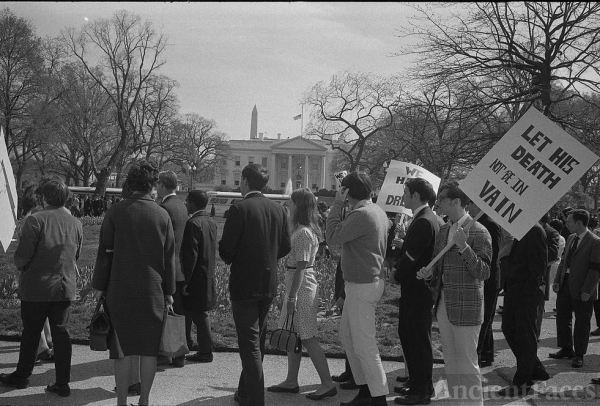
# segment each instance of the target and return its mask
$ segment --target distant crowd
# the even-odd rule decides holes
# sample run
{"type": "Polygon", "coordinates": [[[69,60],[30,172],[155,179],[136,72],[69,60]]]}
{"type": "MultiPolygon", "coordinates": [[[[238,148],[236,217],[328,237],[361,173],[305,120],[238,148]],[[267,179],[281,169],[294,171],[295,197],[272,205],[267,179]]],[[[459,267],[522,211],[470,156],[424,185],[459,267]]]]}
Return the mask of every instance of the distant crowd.
{"type": "Polygon", "coordinates": [[[367,173],[352,172],[343,179],[331,207],[319,202],[309,188],[294,189],[286,206],[277,204],[260,193],[269,181],[269,170],[254,163],[243,168],[240,189],[244,197],[230,207],[221,238],[217,241],[217,225],[207,209],[207,191],[191,190],[183,203],[176,195],[177,175],[171,171],[160,171],[150,161],[133,162],[123,187],[122,200],[70,197],[68,188],[60,180],[49,180],[21,197],[23,214],[14,261],[21,274],[20,293],[23,330],[18,365],[12,374],[0,374],[0,383],[21,389],[27,387],[37,360],[55,361],[56,381],[45,390],[65,397],[70,395],[71,345],[67,327],[76,286],[76,271],[83,235],[76,213],[104,214],[92,284],[111,319],[108,356],[114,360],[117,405],[126,405],[128,395],[139,394],[139,405],[147,405],[158,364],[184,368],[187,362],[214,362],[209,313],[217,304],[214,276],[217,254],[230,268],[229,291],[242,369],[233,399],[243,406],[262,406],[266,403],[263,367],[267,317],[278,290],[278,260],[285,258],[285,296],[278,326],[289,331],[292,342],[287,348],[288,372],[286,378],[265,390],[277,393],[300,393],[298,377],[302,347],[307,350],[321,384],[305,397],[316,401],[337,395],[338,389],[359,390],[354,398],[340,406],[386,406],[389,387],[376,340],[376,309],[388,282],[399,284],[398,329],[407,374],[397,378],[395,405],[429,404],[435,395],[433,380],[432,321],[437,320],[443,352],[445,375],[452,404],[484,405],[481,368],[493,365],[495,352],[492,325],[499,295],[503,294],[502,332],[517,362],[511,384],[499,390],[499,396],[512,397],[531,395],[534,383],[550,379],[538,353],[538,340],[551,288],[556,294],[557,352],[540,356],[570,360],[572,369],[583,367],[590,335],[600,335],[598,289],[600,281],[600,235],[597,216],[583,209],[566,208],[556,217],[545,214],[520,240],[515,239],[475,205],[454,181],[442,184],[436,193],[428,180],[417,178],[406,180],[402,204],[412,215],[385,213],[375,202],[372,183],[367,173]],[[342,246],[335,277],[335,302],[340,312],[339,337],[347,357],[344,373],[331,377],[327,360],[318,340],[317,315],[319,304],[318,258],[331,256],[329,245],[342,246]],[[160,352],[161,342],[180,337],[191,351],[160,352]],[[185,316],[185,326],[171,330],[163,325],[169,311],[185,316]],[[595,311],[598,330],[591,331],[591,317],[595,311]],[[192,323],[197,327],[196,342],[191,335],[192,323]]]}

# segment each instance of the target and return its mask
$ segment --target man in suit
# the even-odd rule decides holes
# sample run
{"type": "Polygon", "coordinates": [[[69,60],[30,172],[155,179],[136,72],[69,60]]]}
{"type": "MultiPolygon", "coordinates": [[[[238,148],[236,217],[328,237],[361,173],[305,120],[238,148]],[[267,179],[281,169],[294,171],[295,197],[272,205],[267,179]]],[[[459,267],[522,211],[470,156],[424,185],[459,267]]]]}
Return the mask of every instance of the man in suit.
{"type": "Polygon", "coordinates": [[[549,213],[546,213],[540,220],[539,222],[546,234],[547,248],[547,263],[544,281],[545,282],[544,297],[538,306],[537,321],[537,339],[539,340],[543,318],[545,311],[545,301],[549,301],[550,285],[551,285],[550,278],[550,271],[553,263],[558,259],[558,256],[560,233],[548,224],[549,218],[549,213]]]}
{"type": "Polygon", "coordinates": [[[559,359],[564,358],[573,358],[572,368],[581,368],[583,364],[583,358],[587,350],[589,339],[593,302],[598,299],[597,287],[600,277],[600,238],[587,229],[589,214],[586,210],[576,209],[567,214],[567,225],[571,234],[566,243],[564,253],[553,284],[553,291],[557,293],[557,316],[556,320],[557,330],[557,344],[561,348],[558,352],[549,354],[551,358],[559,359]],[[572,317],[573,312],[575,316],[574,330],[571,329],[572,317]]]}
{"type": "Polygon", "coordinates": [[[214,277],[216,256],[217,238],[217,226],[212,217],[207,215],[206,210],[208,199],[207,192],[200,190],[193,190],[188,193],[186,200],[187,209],[190,216],[186,224],[181,249],[181,261],[185,279],[183,290],[183,302],[186,312],[186,318],[189,317],[196,324],[198,349],[195,354],[187,356],[186,359],[190,361],[208,363],[213,361],[213,343],[208,312],[216,307],[217,295],[214,277]]]}
{"type": "Polygon", "coordinates": [[[547,249],[546,234],[541,225],[536,223],[525,235],[521,240],[513,240],[509,255],[502,259],[504,299],[504,309],[502,315],[502,329],[508,344],[516,358],[517,368],[511,385],[497,392],[502,396],[517,396],[529,394],[534,381],[550,379],[548,374],[537,356],[537,308],[543,300],[545,285],[545,277],[547,265],[547,249]]]}
{"type": "Polygon", "coordinates": [[[219,254],[225,263],[231,265],[229,287],[233,316],[237,331],[242,370],[237,390],[234,397],[243,406],[264,406],[264,378],[262,364],[266,334],[266,317],[272,301],[277,292],[278,280],[277,272],[279,259],[288,254],[291,248],[291,244],[285,209],[280,205],[266,198],[261,192],[269,180],[269,174],[267,169],[257,164],[249,164],[242,171],[240,189],[244,198],[236,202],[230,207],[219,246],[219,254]]]}
{"type": "MultiPolygon", "coordinates": [[[[175,192],[177,188],[177,175],[172,171],[163,171],[159,173],[159,178],[156,190],[160,201],[160,206],[167,211],[171,220],[173,228],[175,240],[175,253],[176,291],[173,297],[173,309],[175,313],[185,315],[182,299],[182,292],[185,278],[181,267],[180,254],[184,231],[188,217],[188,211],[184,203],[177,196],[175,192]]],[[[172,359],[171,365],[182,368],[185,364],[185,355],[172,359]]],[[[191,319],[189,322],[190,329],[187,331],[187,319],[186,322],[186,336],[188,340],[188,346],[190,346],[191,336],[191,319]]],[[[159,364],[168,364],[170,360],[159,357],[159,364]]]]}
{"type": "MultiPolygon", "coordinates": [[[[499,243],[501,236],[501,229],[499,225],[486,214],[483,212],[478,220],[488,231],[492,240],[492,259],[490,265],[490,277],[484,281],[484,319],[480,330],[477,348],[479,367],[485,367],[490,366],[494,360],[494,344],[492,326],[495,313],[499,289],[498,255],[499,251],[499,243]]],[[[470,200],[467,207],[469,215],[473,217],[478,215],[482,210],[470,200]]]]}
{"type": "Polygon", "coordinates": [[[477,349],[478,337],[484,314],[483,292],[485,280],[489,278],[492,253],[492,243],[490,234],[483,226],[468,215],[465,209],[469,199],[454,181],[440,187],[437,202],[442,213],[448,216],[448,222],[442,226],[436,239],[435,256],[447,245],[451,247],[430,269],[423,267],[417,274],[417,278],[425,278],[433,289],[434,308],[436,312],[441,338],[448,388],[451,400],[464,404],[472,404],[483,405],[481,376],[478,364],[477,349]]]}
{"type": "Polygon", "coordinates": [[[16,371],[10,374],[0,374],[0,382],[24,390],[28,385],[38,353],[38,344],[46,319],[49,320],[54,346],[56,377],[55,383],[47,386],[46,391],[65,397],[70,395],[70,379],[72,347],[67,327],[70,313],[70,305],[76,295],[76,262],[79,256],[83,235],[82,225],[64,206],[68,199],[69,191],[66,185],[60,181],[50,180],[42,186],[44,209],[27,217],[21,229],[21,237],[14,255],[15,266],[21,271],[19,289],[21,304],[21,315],[23,326],[19,357],[16,371]]]}
{"type": "Polygon", "coordinates": [[[401,292],[399,303],[399,317],[398,332],[402,347],[406,366],[411,376],[404,386],[393,389],[402,395],[395,399],[395,403],[404,405],[423,404],[429,403],[434,393],[432,381],[433,356],[431,342],[432,309],[433,301],[429,288],[424,281],[416,278],[417,272],[431,261],[437,235],[439,231],[439,224],[428,202],[436,196],[431,183],[421,178],[408,179],[404,186],[403,204],[405,208],[412,210],[413,219],[407,231],[395,265],[394,280],[400,284],[401,292]]]}

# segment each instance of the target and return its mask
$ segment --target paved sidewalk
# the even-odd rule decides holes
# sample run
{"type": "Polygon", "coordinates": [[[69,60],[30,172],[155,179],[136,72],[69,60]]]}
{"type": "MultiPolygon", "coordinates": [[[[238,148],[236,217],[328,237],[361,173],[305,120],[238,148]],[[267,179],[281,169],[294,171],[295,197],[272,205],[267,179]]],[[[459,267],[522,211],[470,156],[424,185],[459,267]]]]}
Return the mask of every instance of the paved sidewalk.
{"type": "MultiPolygon", "coordinates": [[[[547,357],[548,353],[556,351],[555,321],[552,310],[554,303],[553,297],[546,305],[546,317],[544,321],[538,354],[552,378],[548,381],[535,386],[536,394],[524,398],[506,399],[497,397],[496,391],[509,383],[515,370],[515,361],[503,338],[500,328],[500,316],[496,317],[494,324],[494,335],[496,339],[496,359],[493,366],[481,369],[484,379],[485,405],[600,405],[600,386],[589,385],[590,378],[600,376],[600,337],[591,337],[589,350],[582,369],[571,369],[569,360],[554,360],[547,357]]],[[[92,352],[87,346],[75,345],[73,349],[71,396],[66,398],[44,392],[45,386],[54,382],[54,364],[36,366],[27,389],[17,390],[0,384],[0,405],[116,405],[116,395],[112,390],[115,386],[112,365],[107,352],[92,352]]],[[[151,394],[151,405],[190,405],[235,406],[233,399],[241,368],[238,353],[216,353],[214,362],[207,364],[188,363],[184,368],[161,367],[156,375],[151,394]]],[[[356,391],[339,391],[337,396],[317,402],[306,399],[304,394],[314,391],[318,385],[318,377],[309,358],[303,358],[300,373],[301,394],[266,394],[266,405],[336,405],[354,398],[356,391]]],[[[264,364],[266,386],[277,384],[285,378],[288,360],[284,356],[267,355],[264,364]]],[[[18,357],[19,342],[0,342],[0,372],[5,373],[14,371],[18,357]]],[[[443,364],[437,364],[433,366],[436,392],[432,405],[449,405],[443,372],[443,364]]],[[[390,388],[389,404],[393,406],[395,377],[404,374],[404,364],[397,362],[384,362],[390,388]]],[[[341,373],[344,367],[344,361],[340,359],[328,359],[332,375],[341,373]]],[[[138,396],[128,398],[130,403],[137,404],[138,396]]]]}

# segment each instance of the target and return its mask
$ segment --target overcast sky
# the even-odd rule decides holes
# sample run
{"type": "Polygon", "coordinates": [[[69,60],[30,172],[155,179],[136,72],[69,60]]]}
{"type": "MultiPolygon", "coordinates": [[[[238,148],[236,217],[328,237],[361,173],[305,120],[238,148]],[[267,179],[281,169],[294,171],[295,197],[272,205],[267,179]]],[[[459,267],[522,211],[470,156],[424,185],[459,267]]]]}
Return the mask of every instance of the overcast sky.
{"type": "Polygon", "coordinates": [[[81,28],[87,21],[110,17],[116,10],[125,9],[151,22],[169,38],[166,54],[167,63],[159,71],[179,82],[178,95],[181,113],[195,113],[216,121],[218,129],[227,134],[230,139],[249,139],[252,107],[256,104],[258,111],[258,131],[274,139],[281,132],[283,138],[300,135],[300,122],[291,118],[301,113],[299,102],[304,92],[319,81],[328,81],[333,74],[348,70],[364,71],[382,75],[389,75],[403,71],[409,63],[398,57],[389,57],[403,44],[396,34],[414,12],[406,3],[190,3],[96,2],[3,2],[1,7],[8,7],[15,14],[32,22],[38,36],[59,36],[62,29],[69,27],[81,28]]]}

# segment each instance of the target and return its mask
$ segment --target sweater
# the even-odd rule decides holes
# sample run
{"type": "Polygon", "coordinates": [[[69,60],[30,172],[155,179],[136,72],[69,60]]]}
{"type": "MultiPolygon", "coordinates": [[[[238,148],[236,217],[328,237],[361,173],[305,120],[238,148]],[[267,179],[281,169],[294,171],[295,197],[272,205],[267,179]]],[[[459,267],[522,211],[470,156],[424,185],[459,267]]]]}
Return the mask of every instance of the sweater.
{"type": "Polygon", "coordinates": [[[342,221],[343,202],[335,201],[327,218],[326,231],[326,239],[329,244],[342,246],[343,277],[346,282],[359,283],[373,283],[380,277],[386,250],[387,238],[387,231],[389,227],[389,221],[386,214],[380,207],[368,200],[363,200],[357,204],[342,221]]]}

